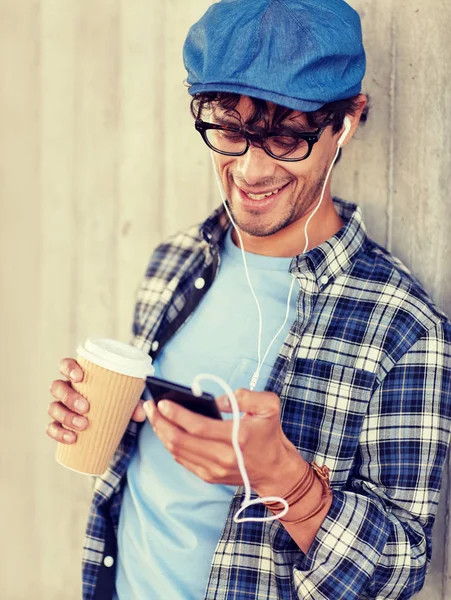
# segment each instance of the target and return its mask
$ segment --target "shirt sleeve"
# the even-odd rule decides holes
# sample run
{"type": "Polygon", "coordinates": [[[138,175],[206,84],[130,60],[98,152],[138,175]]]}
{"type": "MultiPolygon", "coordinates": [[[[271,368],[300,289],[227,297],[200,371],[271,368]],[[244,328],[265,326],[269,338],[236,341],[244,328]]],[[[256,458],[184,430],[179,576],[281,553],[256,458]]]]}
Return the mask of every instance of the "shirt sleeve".
{"type": "Polygon", "coordinates": [[[332,506],[309,550],[294,567],[295,585],[300,598],[314,600],[409,599],[423,587],[427,565],[431,558],[432,529],[437,511],[443,470],[450,437],[451,395],[450,325],[441,322],[415,343],[389,371],[372,396],[361,434],[359,447],[347,489],[334,491],[332,506]]]}

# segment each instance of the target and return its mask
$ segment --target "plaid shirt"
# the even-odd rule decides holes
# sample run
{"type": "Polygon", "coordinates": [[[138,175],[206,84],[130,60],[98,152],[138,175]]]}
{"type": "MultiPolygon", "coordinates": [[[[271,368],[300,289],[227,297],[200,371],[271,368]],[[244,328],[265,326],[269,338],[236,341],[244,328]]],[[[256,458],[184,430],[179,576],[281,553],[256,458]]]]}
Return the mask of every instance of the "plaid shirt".
{"type": "MultiPolygon", "coordinates": [[[[336,208],[346,224],[333,238],[291,261],[290,270],[299,283],[297,317],[286,338],[265,388],[280,396],[283,431],[306,460],[330,466],[333,503],[307,554],[302,552],[279,522],[234,524],[232,517],[244,497],[240,487],[231,503],[224,529],[214,555],[205,600],[250,599],[285,600],[299,598],[316,600],[361,599],[408,599],[422,588],[431,554],[431,539],[450,434],[451,380],[450,325],[407,269],[399,261],[367,237],[358,207],[334,198],[336,208]]],[[[213,282],[219,265],[218,245],[229,223],[222,206],[203,224],[176,235],[156,248],[137,296],[132,343],[155,358],[175,331],[182,326],[213,282]],[[205,279],[204,287],[193,285],[197,278],[205,279]]],[[[83,565],[83,600],[110,600],[115,580],[116,536],[123,488],[141,424],[131,422],[107,472],[97,479],[84,548],[83,565]]],[[[265,516],[265,507],[258,505],[247,509],[248,516],[265,516]]]]}

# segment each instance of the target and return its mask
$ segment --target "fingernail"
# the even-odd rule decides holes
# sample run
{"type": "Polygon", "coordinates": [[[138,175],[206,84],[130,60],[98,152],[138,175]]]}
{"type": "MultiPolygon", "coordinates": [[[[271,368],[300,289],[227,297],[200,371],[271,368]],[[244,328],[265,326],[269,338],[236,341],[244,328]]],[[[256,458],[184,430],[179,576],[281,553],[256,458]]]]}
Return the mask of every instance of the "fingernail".
{"type": "Polygon", "coordinates": [[[159,402],[158,407],[159,411],[164,415],[168,415],[170,411],[170,404],[165,400],[159,402]]]}
{"type": "Polygon", "coordinates": [[[229,408],[230,408],[230,403],[227,396],[220,396],[222,397],[218,398],[218,403],[220,408],[226,410],[229,408]]]}
{"type": "Polygon", "coordinates": [[[151,401],[146,401],[143,405],[143,407],[145,411],[147,416],[150,418],[152,417],[154,413],[154,409],[153,402],[151,401]]]}
{"type": "Polygon", "coordinates": [[[88,406],[87,402],[84,399],[80,398],[76,400],[75,399],[74,405],[76,409],[82,412],[84,412],[87,410],[88,406]]]}
{"type": "Polygon", "coordinates": [[[79,428],[83,427],[85,423],[85,419],[81,417],[74,417],[72,423],[78,428],[79,428]]]}
{"type": "Polygon", "coordinates": [[[69,433],[65,433],[63,436],[63,437],[66,442],[71,442],[73,439],[73,434],[69,433]]]}
{"type": "Polygon", "coordinates": [[[72,369],[69,374],[70,379],[74,380],[78,378],[78,371],[76,369],[72,369]]]}

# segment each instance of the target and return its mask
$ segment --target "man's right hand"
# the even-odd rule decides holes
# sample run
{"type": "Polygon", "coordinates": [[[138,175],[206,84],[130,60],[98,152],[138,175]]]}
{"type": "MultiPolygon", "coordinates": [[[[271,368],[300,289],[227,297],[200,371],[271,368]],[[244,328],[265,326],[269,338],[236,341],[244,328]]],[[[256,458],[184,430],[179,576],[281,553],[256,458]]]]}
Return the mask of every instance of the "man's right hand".
{"type": "MultiPolygon", "coordinates": [[[[56,400],[49,405],[48,409],[48,413],[53,419],[48,425],[46,431],[47,435],[58,442],[69,444],[75,443],[77,439],[77,431],[82,431],[86,429],[88,425],[88,419],[86,415],[89,411],[89,404],[87,400],[73,389],[71,382],[77,383],[82,381],[84,374],[82,368],[75,359],[70,358],[66,358],[60,361],[59,366],[60,373],[68,378],[68,380],[54,380],[50,386],[50,391],[52,395],[56,400]],[[70,432],[65,427],[71,428],[70,432]]],[[[147,419],[143,407],[144,400],[140,400],[138,405],[132,415],[131,419],[141,423],[147,419]]]]}

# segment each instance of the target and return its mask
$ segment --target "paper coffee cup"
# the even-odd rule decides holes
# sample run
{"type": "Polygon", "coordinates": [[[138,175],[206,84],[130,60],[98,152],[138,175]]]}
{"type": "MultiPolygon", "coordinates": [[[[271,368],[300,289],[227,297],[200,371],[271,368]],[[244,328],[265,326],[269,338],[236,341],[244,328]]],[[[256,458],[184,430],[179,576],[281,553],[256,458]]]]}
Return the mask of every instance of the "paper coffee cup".
{"type": "Polygon", "coordinates": [[[77,360],[84,372],[83,382],[72,383],[72,387],[90,402],[90,410],[85,415],[89,422],[87,429],[77,432],[78,440],[73,444],[57,443],[56,456],[57,463],[83,474],[100,475],[105,472],[122,438],[144,390],[146,377],[153,374],[154,370],[151,357],[133,346],[114,340],[104,338],[100,339],[90,339],[77,347],[77,360]]]}

